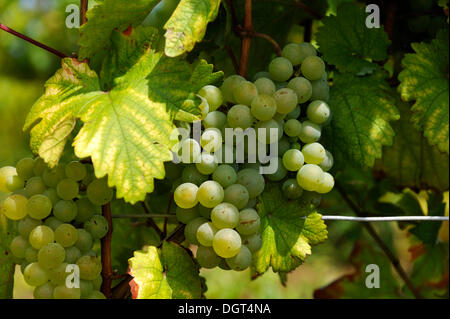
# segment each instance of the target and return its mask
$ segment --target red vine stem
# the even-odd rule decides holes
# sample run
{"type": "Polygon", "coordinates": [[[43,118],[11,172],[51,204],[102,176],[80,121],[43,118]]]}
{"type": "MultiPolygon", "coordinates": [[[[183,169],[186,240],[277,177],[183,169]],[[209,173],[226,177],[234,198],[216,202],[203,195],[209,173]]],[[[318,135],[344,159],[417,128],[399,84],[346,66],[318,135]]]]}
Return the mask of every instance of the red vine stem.
{"type": "Polygon", "coordinates": [[[266,34],[257,32],[253,32],[252,34],[254,37],[258,37],[262,38],[266,40],[272,44],[277,55],[280,56],[281,56],[282,52],[281,48],[279,45],[273,38],[266,34]]]}
{"type": "Polygon", "coordinates": [[[81,23],[82,25],[86,23],[87,21],[86,12],[87,14],[88,6],[88,0],[81,0],[80,10],[81,16],[81,23]]]}
{"type": "MultiPolygon", "coordinates": [[[[239,68],[239,74],[244,77],[246,76],[250,49],[252,36],[246,33],[242,34],[241,49],[241,54],[239,68]]],[[[253,32],[252,13],[252,0],[245,0],[245,5],[244,10],[245,14],[244,17],[244,30],[248,32],[253,32]]]]}
{"type": "Polygon", "coordinates": [[[48,46],[37,41],[31,38],[12,29],[0,23],[0,29],[9,33],[30,43],[47,51],[61,58],[64,58],[69,57],[68,56],[61,52],[48,46]]]}
{"type": "Polygon", "coordinates": [[[111,263],[111,246],[113,226],[112,221],[111,213],[111,209],[110,202],[102,207],[102,214],[108,222],[108,231],[105,237],[101,241],[101,253],[102,271],[101,273],[103,281],[102,283],[101,290],[107,299],[111,298],[111,285],[113,277],[113,273],[111,263]]]}

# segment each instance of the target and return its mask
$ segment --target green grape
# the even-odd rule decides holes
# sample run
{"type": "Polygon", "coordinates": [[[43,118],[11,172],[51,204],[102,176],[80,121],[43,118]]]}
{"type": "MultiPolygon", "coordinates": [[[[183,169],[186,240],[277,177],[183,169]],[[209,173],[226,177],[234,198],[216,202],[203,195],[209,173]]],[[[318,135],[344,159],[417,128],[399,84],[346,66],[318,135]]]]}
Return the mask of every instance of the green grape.
{"type": "Polygon", "coordinates": [[[321,79],[322,76],[325,71],[325,65],[323,61],[320,57],[314,56],[309,56],[304,59],[301,65],[301,71],[304,76],[305,77],[309,80],[313,81],[321,79]]]}
{"type": "Polygon", "coordinates": [[[266,71],[259,71],[261,72],[257,72],[253,77],[253,81],[255,81],[261,78],[265,78],[270,79],[270,73],[266,71]]]}
{"type": "Polygon", "coordinates": [[[322,169],[318,166],[313,164],[306,164],[298,171],[297,176],[297,181],[300,187],[308,191],[315,191],[317,188],[322,178],[323,173],[322,169]]]}
{"type": "Polygon", "coordinates": [[[298,101],[299,104],[304,103],[310,99],[312,95],[312,86],[310,81],[303,77],[296,77],[289,81],[287,88],[289,88],[293,90],[297,95],[298,101]]]}
{"type": "Polygon", "coordinates": [[[208,114],[202,121],[202,125],[203,124],[205,128],[216,128],[221,129],[225,127],[227,120],[227,115],[222,112],[218,111],[214,111],[209,113],[208,114]]]}
{"type": "Polygon", "coordinates": [[[325,159],[326,153],[325,149],[324,148],[320,143],[314,142],[315,143],[310,143],[303,146],[302,151],[304,158],[305,162],[309,164],[319,164],[325,159]]]}
{"type": "Polygon", "coordinates": [[[276,89],[276,87],[273,81],[266,77],[260,77],[262,78],[258,78],[254,83],[256,87],[259,94],[262,94],[271,96],[275,93],[276,89]]]}
{"type": "Polygon", "coordinates": [[[104,205],[108,203],[112,200],[113,196],[113,191],[108,185],[106,177],[101,179],[94,180],[88,185],[86,193],[89,200],[95,205],[100,206],[104,205]]]}
{"type": "Polygon", "coordinates": [[[19,220],[23,218],[27,215],[27,208],[26,210],[28,200],[27,199],[27,198],[21,195],[17,194],[13,195],[11,195],[5,199],[0,207],[1,207],[1,212],[8,218],[12,220],[19,220]]]}
{"type": "Polygon", "coordinates": [[[89,299],[106,299],[106,297],[102,292],[98,291],[94,291],[86,298],[89,299]]]}
{"type": "Polygon", "coordinates": [[[62,263],[56,267],[49,270],[48,271],[50,282],[54,285],[64,285],[66,284],[66,280],[69,274],[70,273],[66,272],[68,265],[68,264],[64,262],[62,263]]]}
{"type": "Polygon", "coordinates": [[[73,180],[76,181],[82,181],[86,176],[87,172],[86,168],[83,164],[78,161],[72,161],[65,166],[65,173],[68,178],[73,180]]]}
{"type": "Polygon", "coordinates": [[[304,40],[304,35],[305,29],[304,27],[297,24],[295,24],[291,26],[291,27],[286,38],[286,42],[291,43],[297,43],[299,44],[303,42],[304,40]]]}
{"type": "Polygon", "coordinates": [[[297,105],[295,109],[289,113],[287,114],[286,114],[285,118],[286,120],[293,119],[298,119],[299,115],[300,117],[301,109],[299,105],[297,105]]]}
{"type": "Polygon", "coordinates": [[[94,290],[94,286],[92,281],[82,280],[80,280],[80,287],[81,299],[83,299],[87,298],[92,294],[94,290]]]}
{"type": "Polygon", "coordinates": [[[56,299],[80,299],[81,295],[80,288],[68,288],[67,286],[63,285],[62,286],[58,286],[54,288],[53,294],[53,298],[56,299]]]}
{"type": "Polygon", "coordinates": [[[229,258],[233,257],[237,255],[242,245],[241,237],[235,230],[227,228],[219,230],[215,235],[213,241],[213,249],[217,255],[223,258],[229,258]]]}
{"type": "Polygon", "coordinates": [[[81,198],[75,202],[77,207],[77,215],[75,219],[76,223],[83,223],[88,220],[95,214],[100,212],[99,206],[96,206],[91,203],[88,198],[81,198]]]}
{"type": "Polygon", "coordinates": [[[34,195],[29,198],[26,206],[27,212],[30,217],[36,219],[43,219],[47,217],[51,214],[52,208],[52,203],[50,199],[46,196],[41,194],[36,194],[38,195],[34,195]]]}
{"type": "Polygon", "coordinates": [[[255,97],[252,101],[251,106],[251,114],[257,119],[261,121],[267,121],[273,118],[276,113],[277,109],[277,103],[273,97],[265,94],[260,94],[255,97]]]}
{"type": "Polygon", "coordinates": [[[33,161],[33,171],[35,176],[42,176],[44,172],[48,167],[44,160],[42,158],[38,157],[36,157],[33,161]]]}
{"type": "Polygon", "coordinates": [[[233,205],[238,209],[243,209],[247,204],[249,200],[249,193],[246,187],[240,184],[234,184],[229,186],[225,189],[224,196],[224,201],[233,205]]]}
{"type": "Polygon", "coordinates": [[[55,268],[64,262],[65,258],[65,250],[60,244],[56,243],[49,243],[41,248],[38,253],[38,262],[40,266],[46,269],[51,269],[55,268]]]}
{"type": "Polygon", "coordinates": [[[313,45],[307,42],[304,42],[299,44],[301,51],[301,55],[303,56],[299,59],[302,61],[300,61],[301,63],[308,57],[317,55],[317,52],[313,45]]]}
{"type": "Polygon", "coordinates": [[[92,280],[96,278],[101,272],[102,268],[100,260],[96,257],[92,256],[83,256],[78,259],[77,264],[80,270],[80,278],[86,280],[92,280]]]}
{"type": "Polygon", "coordinates": [[[33,286],[40,286],[48,282],[49,278],[46,270],[40,266],[37,262],[33,262],[27,266],[26,267],[23,273],[25,282],[30,285],[33,286]]]}
{"type": "Polygon", "coordinates": [[[278,143],[278,154],[279,156],[283,156],[290,148],[290,143],[286,136],[283,136],[278,143]]]}
{"type": "Polygon", "coordinates": [[[83,185],[88,185],[95,179],[95,175],[93,166],[90,164],[84,164],[84,166],[86,169],[86,175],[82,181],[81,181],[83,185]]]}
{"type": "Polygon", "coordinates": [[[214,268],[218,266],[222,260],[214,251],[215,250],[211,247],[199,246],[196,253],[196,258],[199,265],[204,268],[210,269],[214,268]]]}
{"type": "Polygon", "coordinates": [[[275,172],[271,174],[267,174],[267,179],[270,181],[278,182],[285,178],[288,172],[284,166],[280,157],[277,157],[276,160],[277,161],[276,166],[276,170],[275,172]]]}
{"type": "Polygon", "coordinates": [[[222,202],[224,197],[224,191],[222,186],[218,182],[210,180],[202,183],[198,189],[197,196],[199,203],[204,206],[208,208],[212,208],[216,206],[222,202]]]}
{"type": "Polygon", "coordinates": [[[215,227],[219,229],[228,228],[232,228],[236,227],[239,221],[239,211],[234,205],[225,202],[220,204],[213,208],[211,212],[211,220],[215,227]]]}
{"type": "Polygon", "coordinates": [[[225,79],[220,89],[222,90],[224,100],[227,102],[236,103],[233,93],[235,88],[242,82],[247,81],[242,76],[238,75],[231,75],[225,79]]]}
{"type": "Polygon", "coordinates": [[[297,199],[301,197],[303,193],[303,189],[299,186],[297,180],[293,178],[290,178],[285,181],[282,186],[282,191],[284,196],[289,199],[297,199]]]}
{"type": "Polygon", "coordinates": [[[297,95],[292,89],[288,88],[281,88],[275,92],[273,96],[276,102],[277,106],[277,112],[281,114],[287,114],[293,111],[294,110],[298,103],[298,99],[297,95]]]}
{"type": "Polygon", "coordinates": [[[299,135],[300,140],[304,143],[311,143],[316,142],[320,139],[321,135],[321,127],[318,125],[309,121],[304,121],[302,124],[301,131],[299,135]]]}
{"type": "Polygon", "coordinates": [[[93,215],[89,220],[84,223],[84,228],[91,234],[93,239],[100,239],[104,237],[107,233],[109,228],[107,219],[101,215],[93,215]]]}
{"type": "Polygon", "coordinates": [[[12,176],[8,176],[6,179],[5,185],[7,189],[11,192],[13,192],[24,188],[25,181],[19,176],[18,175],[14,175],[12,176]]]}
{"type": "Polygon", "coordinates": [[[37,262],[38,254],[38,250],[34,249],[33,247],[29,246],[25,251],[25,259],[28,263],[37,262]]]}
{"type": "Polygon", "coordinates": [[[292,76],[293,72],[293,66],[291,62],[287,59],[283,57],[277,57],[270,62],[268,69],[271,76],[271,79],[278,82],[282,82],[286,81],[292,76]]]}
{"type": "Polygon", "coordinates": [[[302,125],[301,124],[297,119],[288,119],[284,125],[284,131],[287,136],[292,137],[298,137],[301,132],[302,125]]]}
{"type": "Polygon", "coordinates": [[[52,204],[52,206],[56,205],[57,202],[61,200],[57,194],[56,189],[52,188],[48,188],[41,194],[49,198],[52,204]]]}
{"type": "Polygon", "coordinates": [[[199,204],[197,207],[198,207],[198,211],[200,215],[201,216],[207,219],[210,219],[210,217],[212,209],[210,208],[205,207],[199,204]]]}
{"type": "Polygon", "coordinates": [[[186,226],[184,230],[184,233],[186,241],[190,243],[195,245],[199,245],[199,243],[197,239],[197,231],[200,226],[205,223],[209,221],[208,220],[202,217],[197,217],[189,222],[186,226]]]}
{"type": "Polygon", "coordinates": [[[211,222],[206,222],[199,226],[196,233],[196,237],[198,242],[202,245],[207,247],[211,247],[214,237],[218,230],[211,222]]]}
{"type": "Polygon", "coordinates": [[[217,162],[216,157],[206,152],[203,152],[200,157],[200,161],[197,163],[195,165],[199,172],[203,174],[208,175],[212,174],[218,166],[217,162]]]}
{"type": "Polygon", "coordinates": [[[53,210],[53,215],[58,219],[63,222],[67,222],[66,223],[70,222],[76,218],[78,211],[77,205],[72,201],[70,201],[60,200],[55,206],[53,210]]]}
{"type": "Polygon", "coordinates": [[[282,137],[283,133],[282,128],[275,120],[271,119],[272,120],[264,121],[260,121],[256,123],[255,128],[257,136],[259,142],[263,144],[268,144],[273,143],[279,141],[282,137]]]}
{"type": "Polygon", "coordinates": [[[240,210],[239,217],[239,223],[236,228],[237,231],[242,235],[251,235],[258,232],[260,228],[260,218],[256,210],[252,208],[248,208],[241,211],[240,210]]]}
{"type": "Polygon", "coordinates": [[[34,162],[32,158],[24,158],[20,160],[19,160],[16,166],[17,175],[21,177],[23,180],[27,180],[34,176],[35,175],[33,170],[34,164],[34,162]]]}
{"type": "Polygon", "coordinates": [[[0,168],[0,192],[10,193],[6,186],[6,181],[8,177],[12,176],[17,175],[17,173],[16,168],[9,166],[7,166],[0,168]]]}
{"type": "Polygon", "coordinates": [[[237,183],[242,185],[246,187],[249,193],[249,199],[255,198],[260,195],[263,191],[265,187],[265,183],[264,178],[259,172],[253,169],[244,169],[239,171],[237,175],[237,183]]]}
{"type": "Polygon", "coordinates": [[[92,281],[95,290],[100,290],[101,288],[101,287],[103,280],[101,275],[98,276],[93,280],[92,281]]]}
{"type": "Polygon", "coordinates": [[[294,149],[301,150],[301,146],[300,143],[296,142],[294,144],[293,142],[290,146],[290,149],[294,149]]]}
{"type": "Polygon", "coordinates": [[[36,176],[31,178],[26,182],[25,187],[25,191],[28,197],[30,197],[34,195],[41,194],[45,191],[46,188],[44,183],[41,177],[36,176]]]}
{"type": "Polygon", "coordinates": [[[253,208],[255,207],[257,203],[257,199],[255,198],[251,199],[250,199],[247,204],[245,208],[253,208]]]}
{"type": "Polygon", "coordinates": [[[198,93],[201,96],[206,99],[209,105],[209,111],[211,112],[216,110],[222,105],[223,101],[223,96],[221,90],[215,86],[211,85],[207,85],[203,87],[202,87],[198,93]]]}
{"type": "Polygon", "coordinates": [[[225,188],[235,183],[237,179],[237,175],[235,170],[234,170],[232,166],[225,164],[220,164],[214,172],[212,176],[213,180],[217,182],[223,186],[225,188]]]}
{"type": "Polygon", "coordinates": [[[56,218],[57,217],[52,216],[50,217],[49,217],[45,220],[44,225],[49,227],[54,231],[56,230],[58,226],[59,226],[64,223],[56,218]]]}
{"type": "Polygon", "coordinates": [[[333,189],[334,185],[334,179],[332,175],[327,172],[323,172],[321,180],[316,190],[316,192],[321,193],[319,194],[324,194],[329,192],[333,189]]]}
{"type": "Polygon", "coordinates": [[[330,90],[328,82],[326,78],[326,72],[324,72],[325,76],[325,79],[320,79],[316,81],[311,81],[312,91],[311,100],[321,100],[327,102],[329,99],[329,90],[330,90]]]}
{"type": "Polygon", "coordinates": [[[282,52],[282,56],[288,59],[292,64],[294,66],[301,64],[303,56],[302,51],[302,50],[299,44],[295,43],[289,43],[283,48],[282,52]]]}
{"type": "MultiPolygon", "coordinates": [[[[65,263],[70,264],[75,264],[77,260],[81,257],[82,253],[81,252],[77,247],[73,246],[66,248],[66,257],[64,261],[65,263]]],[[[78,236],[78,231],[77,233],[77,238],[78,236]]]]}
{"type": "Polygon", "coordinates": [[[186,209],[179,207],[176,208],[176,217],[178,221],[184,224],[187,224],[192,220],[200,216],[198,206],[197,206],[190,208],[186,209]]]}
{"type": "Polygon", "coordinates": [[[34,289],[33,294],[34,299],[53,299],[54,286],[49,282],[39,286],[34,289]]]}
{"type": "Polygon", "coordinates": [[[37,249],[38,250],[44,246],[49,243],[53,243],[54,241],[54,231],[49,227],[44,225],[40,225],[36,227],[30,232],[29,238],[29,242],[33,248],[37,249]]]}
{"type": "Polygon", "coordinates": [[[62,225],[58,226],[54,232],[55,237],[55,241],[59,244],[64,247],[68,247],[72,246],[77,242],[78,238],[78,233],[76,228],[70,224],[60,224],[62,225]]]}
{"type": "Polygon", "coordinates": [[[310,121],[316,124],[322,124],[326,122],[329,118],[331,114],[328,104],[323,101],[317,100],[315,100],[308,105],[307,110],[307,116],[310,121]]]}
{"type": "Polygon", "coordinates": [[[294,149],[289,149],[283,156],[282,161],[285,168],[290,171],[297,171],[303,166],[304,162],[304,158],[303,154],[300,150],[294,149]]]}
{"type": "Polygon", "coordinates": [[[192,183],[198,186],[200,185],[204,182],[208,180],[208,176],[200,173],[197,168],[196,165],[190,164],[192,165],[188,165],[183,169],[182,176],[182,181],[186,183],[192,183]]]}
{"type": "Polygon", "coordinates": [[[75,244],[75,247],[79,249],[81,252],[85,252],[90,250],[92,248],[93,244],[93,240],[92,236],[89,232],[84,229],[77,229],[78,234],[78,238],[75,244]]]}
{"type": "Polygon", "coordinates": [[[56,190],[59,197],[64,200],[71,200],[79,195],[79,188],[78,183],[74,180],[68,178],[60,181],[57,186],[56,190]]]}
{"type": "Polygon", "coordinates": [[[177,187],[174,193],[174,200],[177,205],[182,208],[191,208],[197,205],[198,201],[197,195],[198,191],[198,186],[192,183],[183,183],[177,187]]]}
{"type": "Polygon", "coordinates": [[[193,163],[197,162],[199,157],[201,153],[201,149],[200,145],[196,140],[189,138],[187,138],[181,142],[180,147],[179,153],[182,163],[193,163]]]}
{"type": "Polygon", "coordinates": [[[254,119],[248,106],[240,104],[236,104],[228,111],[227,118],[228,125],[232,128],[240,128],[245,129],[251,127],[253,123],[254,119]]]}
{"type": "Polygon", "coordinates": [[[63,166],[59,165],[53,169],[47,168],[44,172],[42,177],[44,182],[46,186],[54,188],[56,188],[59,182],[65,178],[66,178],[65,169],[63,166]]]}
{"type": "Polygon", "coordinates": [[[236,86],[233,91],[234,100],[235,100],[237,104],[242,104],[248,106],[250,106],[253,99],[258,95],[258,91],[256,87],[252,82],[248,81],[243,81],[236,86]]]}
{"type": "Polygon", "coordinates": [[[17,236],[11,241],[10,248],[12,253],[15,257],[20,258],[20,259],[25,258],[25,253],[29,245],[28,241],[22,236],[17,236]]]}
{"type": "Polygon", "coordinates": [[[201,137],[201,145],[205,151],[211,153],[215,152],[221,148],[222,146],[222,135],[220,130],[216,128],[207,128],[203,133],[201,137]]]}
{"type": "Polygon", "coordinates": [[[248,236],[244,236],[242,239],[242,244],[246,246],[252,253],[257,253],[255,252],[259,251],[262,246],[262,239],[260,234],[256,233],[255,234],[248,236]]]}
{"type": "Polygon", "coordinates": [[[226,259],[226,262],[231,269],[237,271],[242,271],[250,267],[252,260],[252,254],[248,248],[244,245],[243,245],[235,256],[226,259]]]}
{"type": "Polygon", "coordinates": [[[330,153],[327,149],[326,152],[324,160],[318,165],[322,168],[323,171],[328,171],[332,168],[334,163],[334,159],[331,153],[330,153]]]}

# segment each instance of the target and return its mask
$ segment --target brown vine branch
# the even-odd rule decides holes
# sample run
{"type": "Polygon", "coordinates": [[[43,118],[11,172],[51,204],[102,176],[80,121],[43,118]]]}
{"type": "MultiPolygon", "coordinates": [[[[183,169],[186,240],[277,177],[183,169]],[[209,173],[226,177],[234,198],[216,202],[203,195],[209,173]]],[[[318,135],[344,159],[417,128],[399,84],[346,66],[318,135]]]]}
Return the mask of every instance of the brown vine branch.
{"type": "Polygon", "coordinates": [[[384,27],[389,39],[391,39],[392,34],[394,27],[395,17],[397,9],[397,4],[394,2],[388,4],[387,12],[385,21],[385,25],[384,27]]]}
{"type": "Polygon", "coordinates": [[[0,29],[11,34],[28,42],[49,52],[63,59],[64,58],[68,57],[68,56],[61,52],[44,44],[37,41],[31,38],[12,29],[0,23],[0,29]]]}
{"type": "Polygon", "coordinates": [[[277,42],[273,38],[266,34],[257,32],[253,32],[253,34],[251,34],[255,37],[259,37],[262,38],[266,40],[272,44],[277,55],[280,56],[281,56],[282,52],[281,48],[277,42]]]}
{"type": "Polygon", "coordinates": [[[309,14],[313,16],[313,17],[317,19],[321,19],[323,17],[318,13],[316,12],[304,3],[302,1],[298,0],[293,4],[299,7],[309,14]]]}
{"type": "MultiPolygon", "coordinates": [[[[375,230],[370,223],[364,223],[363,225],[371,236],[377,243],[391,263],[395,269],[412,293],[416,299],[421,299],[423,298],[421,294],[415,286],[414,286],[397,258],[379,236],[375,230]]],[[[368,215],[360,209],[350,198],[345,191],[345,189],[338,183],[334,184],[341,196],[347,204],[353,211],[355,215],[363,217],[363,216],[368,215]]]]}
{"type": "MultiPolygon", "coordinates": [[[[146,223],[148,227],[149,226],[152,227],[157,233],[158,235],[161,239],[164,238],[163,233],[152,218],[148,218],[146,223]]],[[[143,202],[141,202],[141,204],[144,210],[147,215],[150,215],[150,213],[145,203],[143,202]]]]}
{"type": "Polygon", "coordinates": [[[86,12],[87,14],[88,6],[88,0],[81,0],[80,6],[81,22],[82,25],[86,23],[87,21],[86,12]]]}
{"type": "Polygon", "coordinates": [[[112,288],[112,299],[128,299],[131,295],[131,293],[129,283],[129,282],[134,278],[129,275],[128,274],[125,278],[112,288]]]}
{"type": "Polygon", "coordinates": [[[229,9],[232,21],[232,24],[235,26],[239,25],[239,22],[237,16],[236,11],[233,0],[227,0],[227,4],[229,9]]]}
{"type": "Polygon", "coordinates": [[[240,72],[239,71],[239,65],[235,55],[234,54],[230,45],[228,44],[226,44],[225,47],[226,50],[229,55],[231,60],[236,73],[240,72]]]}
{"type": "Polygon", "coordinates": [[[105,296],[109,299],[111,298],[111,285],[113,277],[113,273],[111,263],[111,248],[112,234],[113,228],[111,214],[111,209],[110,202],[102,207],[102,214],[108,222],[108,231],[105,237],[101,241],[101,253],[102,271],[101,273],[103,281],[102,283],[101,290],[105,296]]]}
{"type": "MultiPolygon", "coordinates": [[[[241,47],[241,54],[239,68],[239,74],[245,78],[247,72],[248,62],[250,50],[252,36],[249,34],[242,34],[241,47]]],[[[252,0],[245,0],[245,4],[244,11],[245,12],[244,19],[244,30],[247,32],[253,32],[252,11],[252,0]]]]}

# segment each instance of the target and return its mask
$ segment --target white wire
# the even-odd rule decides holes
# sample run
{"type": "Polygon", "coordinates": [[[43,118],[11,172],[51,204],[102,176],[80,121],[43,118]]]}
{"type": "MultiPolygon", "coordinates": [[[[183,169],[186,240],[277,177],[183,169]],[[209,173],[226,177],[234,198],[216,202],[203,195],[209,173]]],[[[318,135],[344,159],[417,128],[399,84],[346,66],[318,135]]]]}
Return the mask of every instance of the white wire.
{"type": "Polygon", "coordinates": [[[347,216],[327,215],[323,215],[321,220],[335,220],[344,221],[367,222],[376,222],[399,221],[449,221],[449,216],[400,216],[378,217],[361,217],[347,216]]]}

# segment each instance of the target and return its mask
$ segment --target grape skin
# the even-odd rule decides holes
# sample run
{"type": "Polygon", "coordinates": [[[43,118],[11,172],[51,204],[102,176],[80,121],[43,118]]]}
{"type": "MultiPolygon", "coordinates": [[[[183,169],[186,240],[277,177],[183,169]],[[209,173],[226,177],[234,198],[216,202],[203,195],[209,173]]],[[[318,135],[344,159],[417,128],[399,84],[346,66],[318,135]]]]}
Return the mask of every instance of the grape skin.
{"type": "Polygon", "coordinates": [[[239,221],[239,212],[237,208],[233,205],[225,202],[220,204],[213,208],[211,212],[211,218],[213,225],[219,229],[230,228],[234,228],[238,225],[239,221]]]}
{"type": "Polygon", "coordinates": [[[268,69],[272,79],[278,82],[282,82],[286,81],[292,76],[293,72],[293,66],[291,62],[287,59],[283,57],[277,57],[270,62],[268,69]]]}
{"type": "Polygon", "coordinates": [[[198,189],[197,196],[199,203],[204,206],[208,208],[212,208],[219,204],[223,201],[224,196],[224,192],[223,188],[220,184],[215,181],[207,181],[202,183],[198,189]]]}
{"type": "Polygon", "coordinates": [[[224,196],[224,202],[230,203],[234,205],[237,209],[241,209],[245,208],[249,200],[249,194],[247,188],[242,185],[238,184],[234,184],[229,186],[225,189],[224,196]]]}
{"type": "Polygon", "coordinates": [[[303,165],[305,163],[303,154],[300,150],[294,149],[289,149],[283,156],[282,161],[285,168],[290,171],[298,171],[303,165]]]}
{"type": "Polygon", "coordinates": [[[236,228],[237,231],[242,235],[250,235],[254,234],[258,232],[260,227],[260,218],[256,210],[252,208],[248,208],[241,211],[240,210],[239,217],[239,223],[236,228]]]}
{"type": "Polygon", "coordinates": [[[296,77],[292,79],[288,83],[287,87],[291,89],[297,94],[298,102],[299,104],[304,103],[310,99],[312,95],[312,86],[310,81],[303,77],[296,77]]]}
{"type": "Polygon", "coordinates": [[[237,232],[232,229],[228,228],[224,228],[219,230],[215,235],[213,241],[213,248],[217,255],[223,258],[229,258],[233,257],[237,255],[242,245],[241,237],[237,232]]]}
{"type": "Polygon", "coordinates": [[[316,191],[320,182],[321,182],[323,172],[321,168],[319,166],[312,164],[306,164],[298,171],[297,176],[297,181],[301,188],[308,191],[316,191]]]}

